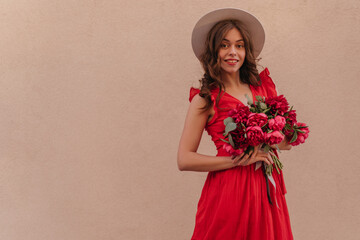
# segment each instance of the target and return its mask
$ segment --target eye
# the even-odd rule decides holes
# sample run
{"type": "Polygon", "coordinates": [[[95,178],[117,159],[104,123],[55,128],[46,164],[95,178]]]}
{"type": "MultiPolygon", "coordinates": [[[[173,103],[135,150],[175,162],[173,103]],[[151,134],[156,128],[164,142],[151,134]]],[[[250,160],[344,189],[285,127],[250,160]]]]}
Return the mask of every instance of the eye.
{"type": "Polygon", "coordinates": [[[228,45],[224,43],[223,42],[220,46],[223,48],[229,47],[228,46],[228,45]]]}
{"type": "Polygon", "coordinates": [[[241,45],[237,45],[239,49],[240,48],[243,48],[244,46],[240,44],[241,45]]]}

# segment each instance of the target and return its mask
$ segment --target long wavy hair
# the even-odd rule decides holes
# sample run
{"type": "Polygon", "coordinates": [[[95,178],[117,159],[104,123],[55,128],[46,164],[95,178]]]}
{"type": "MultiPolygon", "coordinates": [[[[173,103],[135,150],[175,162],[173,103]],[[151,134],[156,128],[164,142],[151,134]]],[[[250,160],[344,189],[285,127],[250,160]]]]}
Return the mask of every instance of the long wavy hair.
{"type": "Polygon", "coordinates": [[[212,27],[207,36],[205,44],[205,49],[200,57],[200,61],[204,71],[204,75],[199,81],[201,86],[199,95],[206,100],[205,106],[201,108],[204,112],[211,108],[213,103],[211,99],[211,90],[217,87],[219,88],[219,92],[216,98],[216,105],[218,105],[222,91],[225,87],[221,79],[220,74],[221,69],[220,64],[220,59],[218,58],[218,54],[222,41],[230,29],[237,28],[243,37],[245,49],[245,60],[239,71],[240,81],[257,86],[261,85],[261,81],[259,75],[256,62],[260,60],[254,57],[252,40],[249,33],[239,20],[233,19],[226,19],[218,22],[212,27]]]}

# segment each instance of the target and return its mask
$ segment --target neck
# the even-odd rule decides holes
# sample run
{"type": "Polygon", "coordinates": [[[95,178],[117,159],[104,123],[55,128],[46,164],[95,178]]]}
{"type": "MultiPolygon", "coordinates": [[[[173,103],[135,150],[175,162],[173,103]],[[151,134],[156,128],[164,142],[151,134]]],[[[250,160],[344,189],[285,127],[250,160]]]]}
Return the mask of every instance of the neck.
{"type": "Polygon", "coordinates": [[[234,89],[239,88],[242,84],[240,80],[239,71],[238,71],[234,73],[222,72],[221,73],[221,79],[223,82],[226,90],[227,89],[234,89]]]}

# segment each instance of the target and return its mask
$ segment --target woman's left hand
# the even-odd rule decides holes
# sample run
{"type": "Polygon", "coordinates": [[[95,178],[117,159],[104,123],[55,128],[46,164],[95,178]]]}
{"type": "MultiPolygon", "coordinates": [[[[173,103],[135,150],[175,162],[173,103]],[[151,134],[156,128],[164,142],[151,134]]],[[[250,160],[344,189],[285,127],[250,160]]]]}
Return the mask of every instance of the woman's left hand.
{"type": "MultiPolygon", "coordinates": [[[[289,142],[285,136],[282,142],[278,144],[279,149],[282,150],[290,150],[292,147],[293,146],[289,144],[289,142]]],[[[270,145],[271,148],[276,149],[277,149],[275,143],[274,145],[270,145]]]]}

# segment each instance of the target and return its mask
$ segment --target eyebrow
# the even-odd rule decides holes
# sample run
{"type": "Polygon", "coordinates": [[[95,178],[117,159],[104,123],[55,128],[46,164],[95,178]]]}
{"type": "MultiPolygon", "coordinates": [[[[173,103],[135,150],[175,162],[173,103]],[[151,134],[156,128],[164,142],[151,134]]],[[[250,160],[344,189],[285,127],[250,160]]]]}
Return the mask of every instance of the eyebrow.
{"type": "MultiPolygon", "coordinates": [[[[240,39],[235,42],[245,41],[243,39],[240,39]]],[[[228,39],[224,38],[223,41],[227,41],[230,42],[228,39]]]]}

